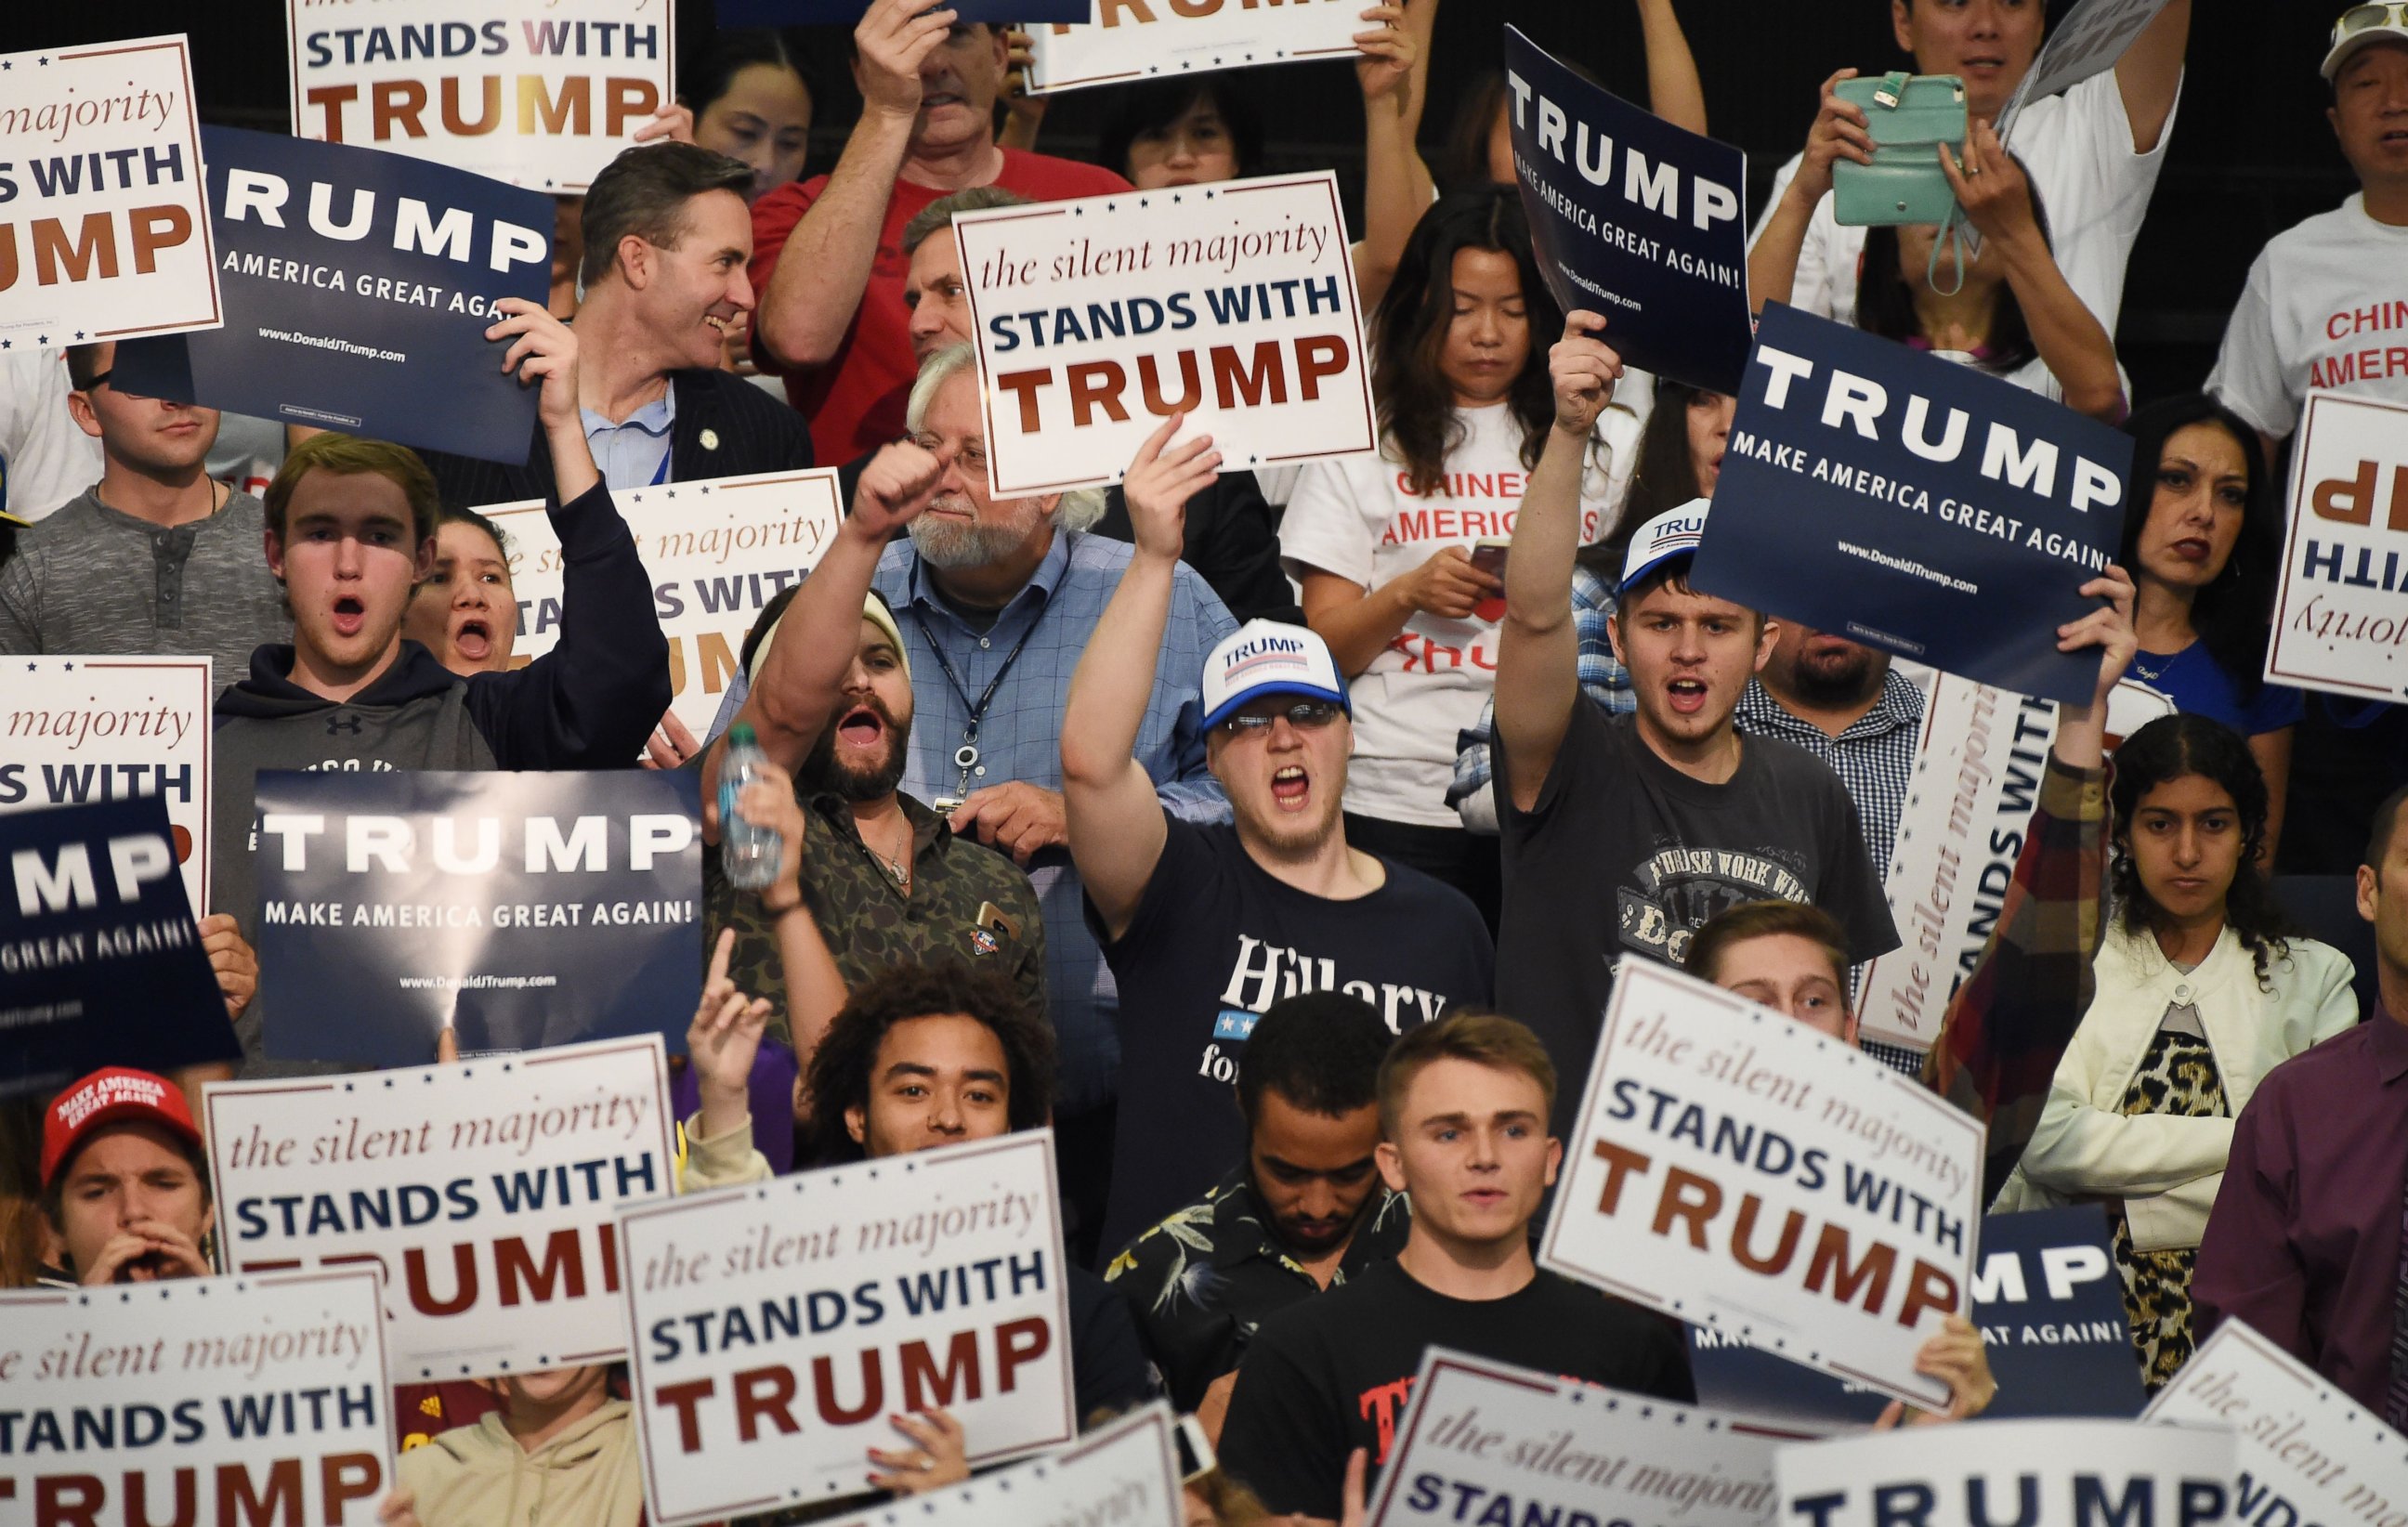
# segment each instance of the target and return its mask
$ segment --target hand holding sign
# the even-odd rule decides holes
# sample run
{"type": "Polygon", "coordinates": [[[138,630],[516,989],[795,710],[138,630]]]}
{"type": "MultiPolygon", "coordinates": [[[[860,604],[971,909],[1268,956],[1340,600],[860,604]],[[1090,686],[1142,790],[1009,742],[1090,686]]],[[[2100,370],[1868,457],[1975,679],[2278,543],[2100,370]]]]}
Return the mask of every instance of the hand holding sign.
{"type": "Polygon", "coordinates": [[[922,0],[875,0],[853,31],[858,57],[856,75],[864,97],[866,113],[881,113],[909,121],[916,117],[923,101],[922,67],[932,53],[948,40],[957,13],[952,8],[924,9],[922,0]]]}
{"type": "Polygon", "coordinates": [[[1143,442],[1123,483],[1135,540],[1140,551],[1176,560],[1184,549],[1184,507],[1190,497],[1217,482],[1221,454],[1213,449],[1211,435],[1201,435],[1172,448],[1169,443],[1183,426],[1187,415],[1176,412],[1143,442]]]}
{"type": "Polygon", "coordinates": [[[255,949],[241,936],[236,918],[220,912],[198,920],[203,952],[207,955],[224,998],[229,1020],[239,1018],[257,991],[258,964],[255,949]]]}
{"type": "Polygon", "coordinates": [[[1379,24],[1354,35],[1353,39],[1362,53],[1355,66],[1366,107],[1376,102],[1393,100],[1393,109],[1401,115],[1412,109],[1410,80],[1420,53],[1416,40],[1401,28],[1405,14],[1398,5],[1380,5],[1362,11],[1360,20],[1379,24]]]}
{"type": "Polygon", "coordinates": [[[484,331],[487,340],[513,339],[502,360],[500,368],[506,375],[515,373],[523,386],[539,382],[538,418],[548,432],[573,426],[581,428],[577,386],[578,343],[571,330],[539,304],[522,298],[504,298],[494,306],[506,316],[484,331]]]}
{"type": "Polygon", "coordinates": [[[1969,1420],[1984,1412],[1999,1389],[1988,1363],[1985,1338],[1969,1319],[1953,1313],[1944,1320],[1942,1330],[1926,1342],[1915,1357],[1915,1371],[1945,1381],[1952,1396],[1946,1410],[1935,1411],[1908,1407],[1903,1400],[1893,1399],[1874,1423],[1874,1430],[1888,1430],[1902,1424],[1924,1425],[1969,1420]]]}
{"type": "Polygon", "coordinates": [[[878,1468],[896,1472],[869,1474],[869,1484],[905,1496],[921,1494],[963,1482],[970,1477],[965,1434],[960,1422],[941,1407],[914,1415],[893,1416],[892,1424],[918,1445],[918,1449],[897,1452],[869,1447],[867,1456],[878,1468]]]}
{"type": "Polygon", "coordinates": [[[1555,399],[1555,428],[1585,443],[1624,369],[1618,354],[1593,335],[1604,331],[1608,320],[1593,311],[1576,310],[1567,315],[1563,337],[1550,349],[1550,373],[1555,399]]]}
{"type": "Polygon", "coordinates": [[[2130,575],[2118,564],[2110,564],[2105,573],[2084,583],[2079,592],[2086,598],[2104,598],[2109,604],[2076,621],[2058,625],[2058,650],[2070,654],[2094,646],[2100,650],[2099,676],[2090,708],[2103,717],[2103,707],[2137,652],[2138,642],[2133,615],[2136,593],[2130,575]]]}

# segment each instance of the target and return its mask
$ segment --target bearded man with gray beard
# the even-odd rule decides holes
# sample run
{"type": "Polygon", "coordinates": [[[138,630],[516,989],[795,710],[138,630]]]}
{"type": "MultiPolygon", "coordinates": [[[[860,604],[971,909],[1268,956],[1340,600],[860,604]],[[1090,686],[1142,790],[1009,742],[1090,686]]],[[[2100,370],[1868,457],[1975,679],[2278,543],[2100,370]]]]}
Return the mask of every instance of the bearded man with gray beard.
{"type": "MultiPolygon", "coordinates": [[[[914,710],[896,785],[946,818],[952,835],[996,849],[1025,870],[1041,910],[1047,1004],[1059,1049],[1054,1106],[1073,1261],[1094,1261],[1108,1180],[1120,1058],[1117,991],[1082,909],[1082,885],[1067,851],[1060,731],[1072,672],[1134,552],[1129,544],[1089,534],[1103,503],[1092,491],[998,500],[988,492],[984,414],[973,347],[957,344],[924,360],[907,407],[907,439],[882,450],[865,470],[846,525],[807,580],[731,720],[750,723],[771,762],[799,772],[831,721],[866,725],[856,708],[837,711],[838,662],[852,655],[865,592],[872,587],[893,612],[914,710]],[[812,622],[800,619],[806,603],[822,612],[812,622]],[[903,524],[909,538],[884,543],[903,524]]],[[[1132,749],[1169,814],[1192,821],[1227,821],[1229,804],[1207,765],[1200,683],[1206,655],[1237,624],[1202,579],[1182,564],[1177,571],[1154,686],[1132,749]]],[[[720,750],[705,753],[705,798],[715,792],[720,750]]]]}

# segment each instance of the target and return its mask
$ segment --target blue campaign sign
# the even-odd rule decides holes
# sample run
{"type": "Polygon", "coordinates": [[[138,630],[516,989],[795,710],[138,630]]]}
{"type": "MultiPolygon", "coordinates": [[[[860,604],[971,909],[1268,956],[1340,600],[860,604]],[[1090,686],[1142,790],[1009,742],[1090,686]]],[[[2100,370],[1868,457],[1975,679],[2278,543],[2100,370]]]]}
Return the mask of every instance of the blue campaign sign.
{"type": "Polygon", "coordinates": [[[1561,307],[1597,311],[1608,320],[1603,337],[1627,363],[1717,392],[1736,392],[1746,364],[1752,325],[1746,289],[1746,233],[1742,200],[1746,163],[1741,150],[1673,125],[1582,78],[1510,25],[1503,28],[1510,129],[1519,184],[1542,276],[1561,307]]]}
{"type": "MultiPolygon", "coordinates": [[[[1981,1258],[1972,1282],[1972,1319],[1983,1331],[1999,1392],[1983,1419],[2056,1417],[2137,1417],[2145,1400],[2102,1209],[2082,1206],[1985,1217],[1980,1238],[1981,1258]]],[[[1690,1328],[1691,1361],[1699,1404],[1801,1432],[1819,1433],[1860,1427],[1878,1417],[1887,1398],[1702,1328],[1690,1328]]]]}
{"type": "MultiPolygon", "coordinates": [[[[716,23],[723,28],[858,23],[867,8],[867,0],[715,0],[716,23]]],[[[1094,21],[1096,0],[955,0],[944,7],[955,10],[959,21],[1010,25],[1044,22],[1086,23],[1094,21]]],[[[1142,7],[1146,0],[1103,0],[1106,4],[1142,7]]],[[[1182,0],[1182,11],[1193,7],[1193,0],[1182,0]]]]}
{"type": "Polygon", "coordinates": [[[119,344],[114,384],[129,392],[174,398],[283,422],[315,426],[514,464],[527,460],[536,422],[537,392],[500,371],[504,346],[482,337],[504,296],[545,302],[550,288],[552,199],[438,164],[365,148],[225,128],[203,128],[208,202],[226,318],[222,329],[119,344]]]}
{"type": "Polygon", "coordinates": [[[259,773],[261,912],[258,935],[265,1053],[273,1057],[394,1065],[423,1063],[446,1023],[453,1027],[463,1053],[520,1049],[658,1031],[679,1049],[699,994],[701,852],[697,777],[690,771],[259,773]]]}
{"type": "Polygon", "coordinates": [[[1778,304],[1767,306],[1749,364],[1693,578],[1700,591],[2021,694],[2081,704],[2093,694],[2097,654],[2058,652],[2055,629],[2098,607],[2077,591],[2105,569],[2120,540],[2133,449],[2129,436],[1998,378],[1778,304]]]}
{"type": "Polygon", "coordinates": [[[0,887],[0,1098],[50,1091],[108,1063],[158,1070],[239,1058],[240,1053],[187,896],[165,800],[151,793],[98,804],[56,806],[0,814],[0,858],[7,867],[0,887]]]}

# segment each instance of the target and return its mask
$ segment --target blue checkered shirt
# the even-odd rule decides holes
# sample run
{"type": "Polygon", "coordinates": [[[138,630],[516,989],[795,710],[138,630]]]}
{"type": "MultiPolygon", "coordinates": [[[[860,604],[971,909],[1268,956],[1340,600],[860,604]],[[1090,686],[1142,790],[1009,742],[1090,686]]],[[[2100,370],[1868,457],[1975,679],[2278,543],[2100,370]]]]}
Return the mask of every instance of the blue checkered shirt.
{"type": "MultiPolygon", "coordinates": [[[[1742,733],[1773,737],[1792,743],[1823,761],[1837,775],[1856,806],[1861,830],[1877,872],[1886,876],[1920,742],[1925,706],[1921,690],[1892,669],[1885,674],[1883,692],[1872,707],[1834,738],[1815,725],[1784,710],[1758,680],[1752,680],[1734,711],[1734,725],[1742,733]]],[[[1871,1056],[1911,1076],[1920,1076],[1923,1056],[1920,1051],[1868,1040],[1861,1047],[1871,1056]]]]}
{"type": "MultiPolygon", "coordinates": [[[[1577,675],[1583,692],[1610,716],[1629,713],[1637,706],[1627,670],[1614,655],[1606,625],[1617,604],[1616,590],[1588,568],[1575,565],[1571,586],[1572,615],[1577,642],[1577,675]]],[[[1457,734],[1458,755],[1445,802],[1461,812],[1470,801],[1475,814],[1467,823],[1491,833],[1497,831],[1492,809],[1484,806],[1493,774],[1494,696],[1484,704],[1476,727],[1457,734]]]]}

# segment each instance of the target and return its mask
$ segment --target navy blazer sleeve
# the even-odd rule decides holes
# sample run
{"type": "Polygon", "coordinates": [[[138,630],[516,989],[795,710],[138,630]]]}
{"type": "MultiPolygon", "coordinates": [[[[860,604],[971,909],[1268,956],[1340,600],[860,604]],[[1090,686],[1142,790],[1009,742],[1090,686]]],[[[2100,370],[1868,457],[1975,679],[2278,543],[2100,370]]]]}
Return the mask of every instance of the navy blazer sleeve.
{"type": "Polygon", "coordinates": [[[573,502],[547,508],[564,553],[561,638],[552,650],[519,670],[476,676],[468,684],[467,706],[504,769],[576,769],[632,767],[672,697],[667,643],[659,623],[652,588],[630,532],[615,509],[607,483],[598,483],[573,502]]]}

